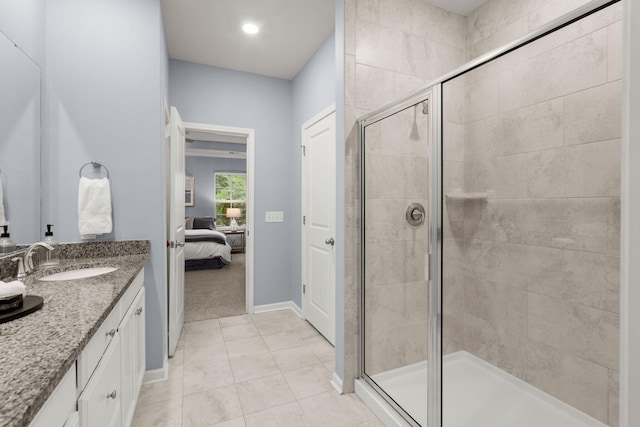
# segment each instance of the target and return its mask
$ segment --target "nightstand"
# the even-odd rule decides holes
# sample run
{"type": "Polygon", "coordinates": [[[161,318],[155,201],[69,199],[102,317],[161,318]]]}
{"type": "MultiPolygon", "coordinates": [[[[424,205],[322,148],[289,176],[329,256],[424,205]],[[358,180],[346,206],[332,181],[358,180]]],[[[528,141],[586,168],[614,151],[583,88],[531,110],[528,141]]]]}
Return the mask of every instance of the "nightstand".
{"type": "Polygon", "coordinates": [[[225,230],[224,232],[227,238],[227,240],[232,249],[231,253],[244,253],[245,243],[245,230],[234,230],[236,231],[229,230],[225,230]]]}

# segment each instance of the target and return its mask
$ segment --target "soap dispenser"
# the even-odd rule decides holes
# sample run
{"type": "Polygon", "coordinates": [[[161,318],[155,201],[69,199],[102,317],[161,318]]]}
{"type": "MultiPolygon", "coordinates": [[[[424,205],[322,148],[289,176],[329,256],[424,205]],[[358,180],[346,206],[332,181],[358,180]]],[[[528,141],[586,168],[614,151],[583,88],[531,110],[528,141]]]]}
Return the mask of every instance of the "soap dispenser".
{"type": "Polygon", "coordinates": [[[47,250],[44,255],[44,259],[41,258],[40,267],[44,268],[53,266],[59,264],[58,247],[57,248],[58,242],[54,238],[52,229],[53,225],[51,224],[47,224],[47,230],[43,242],[51,246],[54,250],[47,250]]]}
{"type": "Polygon", "coordinates": [[[0,254],[4,254],[12,252],[16,250],[16,246],[14,242],[10,239],[10,235],[8,231],[8,225],[3,225],[4,232],[0,236],[0,254]]]}

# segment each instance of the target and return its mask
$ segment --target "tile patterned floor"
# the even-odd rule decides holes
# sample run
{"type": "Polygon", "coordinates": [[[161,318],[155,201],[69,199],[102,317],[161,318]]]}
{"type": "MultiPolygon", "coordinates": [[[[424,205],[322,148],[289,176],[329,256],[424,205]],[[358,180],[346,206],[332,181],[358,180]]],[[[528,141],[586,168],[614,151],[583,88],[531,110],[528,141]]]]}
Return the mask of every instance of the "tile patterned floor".
{"type": "Polygon", "coordinates": [[[271,426],[292,427],[378,427],[383,426],[355,394],[339,395],[329,383],[334,368],[334,349],[316,330],[290,310],[271,312],[186,323],[176,354],[169,362],[169,381],[143,386],[133,422],[133,427],[267,427],[271,426]]]}

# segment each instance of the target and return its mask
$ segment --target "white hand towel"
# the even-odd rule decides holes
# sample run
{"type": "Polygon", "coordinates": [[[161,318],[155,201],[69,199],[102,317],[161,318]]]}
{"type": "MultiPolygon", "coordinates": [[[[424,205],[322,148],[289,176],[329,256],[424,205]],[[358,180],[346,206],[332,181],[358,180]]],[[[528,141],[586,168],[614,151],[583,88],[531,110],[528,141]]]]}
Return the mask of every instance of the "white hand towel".
{"type": "Polygon", "coordinates": [[[112,219],[110,183],[108,178],[96,179],[90,179],[83,177],[80,178],[78,196],[78,222],[81,238],[86,239],[95,238],[95,235],[102,234],[106,234],[112,232],[112,219]]]}
{"type": "Polygon", "coordinates": [[[0,281],[0,298],[8,297],[17,295],[21,293],[23,297],[26,296],[26,289],[25,285],[21,282],[16,280],[17,281],[7,282],[0,281]]]}
{"type": "Polygon", "coordinates": [[[5,213],[3,199],[3,185],[1,177],[0,178],[0,227],[1,225],[5,225],[7,224],[5,216],[5,213]]]}

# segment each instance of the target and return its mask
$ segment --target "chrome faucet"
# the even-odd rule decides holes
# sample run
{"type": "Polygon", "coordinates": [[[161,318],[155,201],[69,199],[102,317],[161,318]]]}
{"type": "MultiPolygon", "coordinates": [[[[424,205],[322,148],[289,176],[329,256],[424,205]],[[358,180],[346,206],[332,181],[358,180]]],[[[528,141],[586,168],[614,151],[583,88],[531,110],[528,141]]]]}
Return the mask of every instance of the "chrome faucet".
{"type": "Polygon", "coordinates": [[[43,242],[38,242],[29,246],[24,254],[24,270],[25,274],[29,274],[33,272],[37,269],[37,265],[34,265],[33,256],[36,250],[41,247],[53,252],[54,248],[48,244],[43,242]]]}

